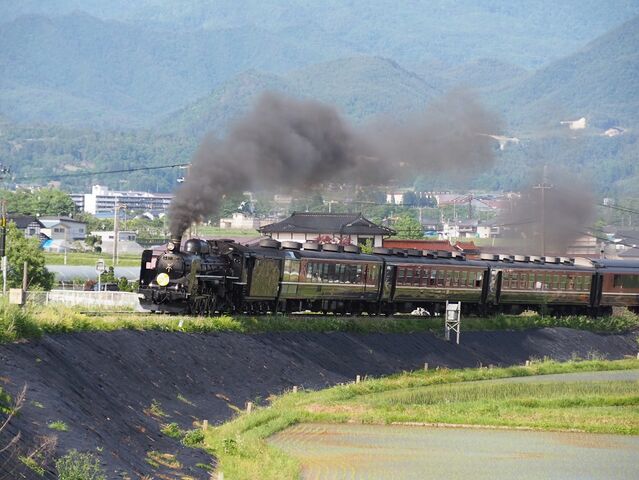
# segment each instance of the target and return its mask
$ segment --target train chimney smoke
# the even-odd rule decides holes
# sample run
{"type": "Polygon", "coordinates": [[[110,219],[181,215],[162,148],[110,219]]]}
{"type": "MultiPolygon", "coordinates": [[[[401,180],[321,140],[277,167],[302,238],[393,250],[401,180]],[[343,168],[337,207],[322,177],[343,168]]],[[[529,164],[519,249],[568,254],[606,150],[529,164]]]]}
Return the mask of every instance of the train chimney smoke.
{"type": "Polygon", "coordinates": [[[510,239],[512,243],[511,250],[515,253],[522,253],[542,255],[564,255],[577,239],[587,234],[586,230],[590,227],[595,216],[595,198],[591,193],[593,189],[585,182],[566,172],[548,170],[544,166],[544,173],[539,172],[533,182],[522,190],[520,198],[513,201],[511,205],[504,210],[499,222],[502,226],[503,237],[510,239]]]}
{"type": "Polygon", "coordinates": [[[351,127],[334,108],[315,101],[292,99],[273,93],[264,93],[251,111],[232,125],[226,137],[220,140],[209,134],[197,149],[187,179],[178,189],[170,208],[172,238],[179,238],[189,226],[216,211],[225,195],[250,189],[262,190],[285,187],[298,190],[316,186],[328,181],[361,185],[388,184],[390,179],[408,178],[417,174],[451,172],[458,176],[461,170],[469,172],[492,165],[495,148],[492,139],[482,134],[499,132],[499,123],[496,117],[487,111],[468,93],[460,91],[450,94],[435,102],[422,114],[411,117],[401,124],[383,121],[358,129],[351,127]]]}

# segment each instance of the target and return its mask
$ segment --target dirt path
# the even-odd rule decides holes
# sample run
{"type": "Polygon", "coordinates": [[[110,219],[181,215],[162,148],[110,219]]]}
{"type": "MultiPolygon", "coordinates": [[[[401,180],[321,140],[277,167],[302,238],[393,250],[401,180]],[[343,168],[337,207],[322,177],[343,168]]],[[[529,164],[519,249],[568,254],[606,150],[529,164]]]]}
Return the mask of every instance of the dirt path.
{"type": "MultiPolygon", "coordinates": [[[[164,474],[175,479],[180,473],[207,479],[209,474],[195,464],[214,464],[214,459],[205,452],[184,447],[160,432],[160,423],[176,422],[184,428],[193,428],[193,422],[206,418],[214,424],[232,417],[235,405],[241,407],[249,400],[258,401],[295,385],[315,389],[354,379],[357,374],[375,376],[421,368],[426,361],[432,366],[461,367],[520,364],[532,357],[565,360],[574,355],[584,358],[594,353],[612,359],[637,354],[637,334],[603,335],[567,329],[540,329],[520,332],[468,332],[463,334],[461,346],[448,343],[430,333],[402,334],[293,333],[246,335],[229,333],[204,335],[157,332],[122,331],[109,333],[81,333],[46,337],[39,341],[0,345],[0,381],[9,392],[16,393],[24,384],[28,384],[28,402],[12,431],[21,430],[24,450],[43,435],[57,435],[57,456],[72,448],[92,451],[100,457],[111,478],[124,478],[124,472],[132,476],[164,474]],[[155,469],[145,460],[149,451],[175,454],[182,468],[174,469],[167,465],[155,469]],[[69,428],[65,433],[47,428],[52,421],[63,421],[69,428]],[[150,407],[154,400],[166,417],[158,418],[150,407]]],[[[43,478],[26,471],[25,478],[43,478]]],[[[51,470],[44,478],[56,478],[51,470]]]]}

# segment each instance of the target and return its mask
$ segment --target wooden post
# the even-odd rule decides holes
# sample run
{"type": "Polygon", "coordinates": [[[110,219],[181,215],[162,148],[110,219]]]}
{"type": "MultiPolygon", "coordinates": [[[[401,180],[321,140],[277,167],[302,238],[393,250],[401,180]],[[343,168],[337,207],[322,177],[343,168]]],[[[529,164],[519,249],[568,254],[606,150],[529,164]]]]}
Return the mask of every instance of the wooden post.
{"type": "Polygon", "coordinates": [[[298,387],[297,386],[293,386],[292,391],[295,395],[298,391],[298,387]]]}
{"type": "Polygon", "coordinates": [[[526,367],[530,367],[531,363],[530,364],[530,360],[526,360],[525,365],[526,367]]]}
{"type": "Polygon", "coordinates": [[[23,273],[22,288],[23,292],[27,292],[28,282],[28,263],[29,262],[25,261],[23,267],[23,273]]]}
{"type": "Polygon", "coordinates": [[[246,413],[249,414],[252,412],[253,404],[253,403],[249,401],[246,405],[246,413]]]}
{"type": "Polygon", "coordinates": [[[202,425],[202,429],[203,431],[207,431],[208,429],[208,420],[204,419],[202,425]]]}
{"type": "Polygon", "coordinates": [[[424,371],[428,371],[428,368],[429,366],[427,362],[425,363],[424,364],[424,371]]]}
{"type": "Polygon", "coordinates": [[[362,376],[358,375],[357,374],[355,383],[358,384],[359,384],[361,380],[361,377],[362,376]]]}

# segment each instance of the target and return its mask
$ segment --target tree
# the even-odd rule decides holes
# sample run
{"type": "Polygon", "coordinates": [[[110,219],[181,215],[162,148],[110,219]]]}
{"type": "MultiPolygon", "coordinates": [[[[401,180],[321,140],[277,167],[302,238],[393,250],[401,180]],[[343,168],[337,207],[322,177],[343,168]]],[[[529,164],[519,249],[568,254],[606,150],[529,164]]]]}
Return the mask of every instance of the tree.
{"type": "Polygon", "coordinates": [[[24,262],[27,262],[28,284],[30,288],[36,287],[48,290],[53,286],[54,280],[54,275],[45,268],[45,258],[39,244],[38,240],[34,238],[26,239],[21,231],[17,229],[14,223],[10,222],[7,227],[7,253],[8,265],[7,282],[9,287],[14,288],[20,288],[22,284],[24,262]]]}
{"type": "Polygon", "coordinates": [[[409,214],[406,213],[399,216],[395,223],[394,228],[397,232],[396,238],[401,239],[419,239],[423,238],[423,230],[419,221],[409,214]]]}
{"type": "Polygon", "coordinates": [[[76,208],[74,202],[68,194],[58,189],[50,188],[43,188],[34,191],[19,189],[14,192],[7,190],[0,192],[0,198],[6,200],[8,212],[30,215],[68,215],[74,213],[76,208]]]}

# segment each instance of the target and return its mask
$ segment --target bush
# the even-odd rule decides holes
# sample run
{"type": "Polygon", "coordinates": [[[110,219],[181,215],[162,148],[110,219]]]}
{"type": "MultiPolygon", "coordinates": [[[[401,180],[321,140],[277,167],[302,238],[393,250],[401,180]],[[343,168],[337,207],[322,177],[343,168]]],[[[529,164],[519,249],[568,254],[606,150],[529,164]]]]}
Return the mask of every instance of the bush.
{"type": "Polygon", "coordinates": [[[196,430],[191,430],[186,433],[183,438],[182,441],[183,444],[188,447],[200,446],[204,441],[204,434],[203,430],[199,429],[194,429],[196,430]]]}
{"type": "Polygon", "coordinates": [[[100,465],[98,460],[93,454],[87,453],[82,453],[75,450],[71,450],[67,454],[56,461],[56,468],[58,472],[58,480],[106,480],[106,477],[100,465]]]}
{"type": "Polygon", "coordinates": [[[14,341],[23,338],[29,338],[38,337],[42,334],[41,330],[32,316],[29,310],[16,305],[9,304],[6,299],[0,299],[0,343],[14,341]]]}

